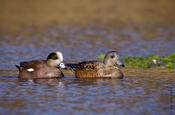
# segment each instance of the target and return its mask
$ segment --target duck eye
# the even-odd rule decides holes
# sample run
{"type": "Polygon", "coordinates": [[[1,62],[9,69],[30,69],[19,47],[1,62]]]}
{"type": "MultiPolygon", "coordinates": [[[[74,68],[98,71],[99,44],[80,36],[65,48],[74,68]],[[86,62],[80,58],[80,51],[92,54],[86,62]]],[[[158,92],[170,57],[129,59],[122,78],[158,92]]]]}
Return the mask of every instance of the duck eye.
{"type": "Polygon", "coordinates": [[[53,60],[57,60],[59,58],[57,56],[52,58],[53,60]]]}
{"type": "Polygon", "coordinates": [[[58,58],[58,57],[56,53],[52,53],[48,55],[50,56],[47,57],[47,61],[48,59],[57,60],[58,58]]]}
{"type": "Polygon", "coordinates": [[[112,55],[111,58],[114,58],[114,55],[112,55]]]}

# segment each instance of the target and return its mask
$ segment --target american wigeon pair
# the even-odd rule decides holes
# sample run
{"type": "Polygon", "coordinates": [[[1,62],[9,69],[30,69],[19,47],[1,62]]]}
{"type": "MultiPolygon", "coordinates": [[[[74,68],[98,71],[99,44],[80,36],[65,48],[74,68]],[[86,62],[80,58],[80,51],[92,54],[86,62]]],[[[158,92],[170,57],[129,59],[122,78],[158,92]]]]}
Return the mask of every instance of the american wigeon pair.
{"type": "Polygon", "coordinates": [[[17,64],[16,66],[19,70],[19,78],[22,79],[31,79],[50,78],[59,78],[64,76],[62,72],[59,68],[70,69],[74,72],[76,77],[83,78],[123,78],[123,74],[117,65],[124,66],[120,61],[120,59],[118,53],[115,51],[111,51],[106,54],[104,59],[101,63],[101,61],[86,61],[78,63],[73,64],[69,63],[65,66],[63,62],[63,56],[61,52],[54,52],[48,55],[47,60],[38,60],[27,62],[21,62],[19,67],[17,64]]]}

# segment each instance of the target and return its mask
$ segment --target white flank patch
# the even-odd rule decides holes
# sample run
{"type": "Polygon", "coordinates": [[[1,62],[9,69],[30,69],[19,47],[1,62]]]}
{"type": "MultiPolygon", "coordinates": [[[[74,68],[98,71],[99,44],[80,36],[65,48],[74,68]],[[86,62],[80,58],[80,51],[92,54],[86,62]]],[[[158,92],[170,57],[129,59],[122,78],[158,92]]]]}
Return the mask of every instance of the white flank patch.
{"type": "Polygon", "coordinates": [[[32,82],[33,84],[33,80],[28,80],[28,82],[32,82]]]}
{"type": "Polygon", "coordinates": [[[35,70],[32,68],[27,69],[28,72],[33,72],[35,70]]]}
{"type": "Polygon", "coordinates": [[[155,59],[152,60],[154,64],[157,64],[157,60],[155,59]]]}

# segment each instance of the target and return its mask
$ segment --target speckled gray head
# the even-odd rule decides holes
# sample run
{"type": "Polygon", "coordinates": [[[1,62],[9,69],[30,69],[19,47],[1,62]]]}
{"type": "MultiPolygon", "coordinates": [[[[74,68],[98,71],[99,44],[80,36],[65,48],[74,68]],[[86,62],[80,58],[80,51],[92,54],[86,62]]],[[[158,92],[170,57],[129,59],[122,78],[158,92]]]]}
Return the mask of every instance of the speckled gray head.
{"type": "Polygon", "coordinates": [[[109,52],[105,55],[104,62],[107,66],[112,66],[117,64],[118,65],[124,67],[124,63],[123,65],[122,62],[120,60],[120,55],[119,57],[118,52],[114,51],[111,51],[109,52]]]}

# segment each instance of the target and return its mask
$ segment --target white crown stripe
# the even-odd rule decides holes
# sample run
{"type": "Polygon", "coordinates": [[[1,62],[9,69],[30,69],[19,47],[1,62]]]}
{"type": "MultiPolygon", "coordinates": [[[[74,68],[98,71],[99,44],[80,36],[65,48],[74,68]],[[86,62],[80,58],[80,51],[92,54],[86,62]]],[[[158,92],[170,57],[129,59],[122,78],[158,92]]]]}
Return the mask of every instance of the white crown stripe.
{"type": "Polygon", "coordinates": [[[56,52],[56,53],[60,59],[60,61],[63,61],[63,56],[61,52],[56,52]]]}

